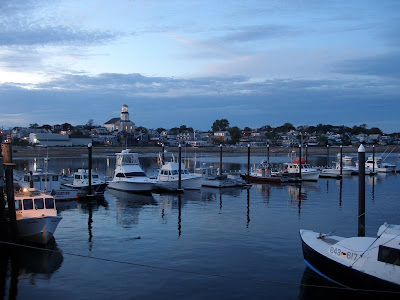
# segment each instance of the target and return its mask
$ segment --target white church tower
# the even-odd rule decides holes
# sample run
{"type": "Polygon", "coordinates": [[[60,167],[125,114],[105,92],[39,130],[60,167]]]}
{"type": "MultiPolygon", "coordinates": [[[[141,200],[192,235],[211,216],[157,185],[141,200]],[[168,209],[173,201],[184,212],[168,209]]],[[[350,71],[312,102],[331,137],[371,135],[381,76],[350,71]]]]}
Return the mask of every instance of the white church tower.
{"type": "Polygon", "coordinates": [[[128,133],[133,133],[135,129],[135,125],[131,120],[130,122],[129,115],[128,107],[125,103],[122,107],[120,118],[114,118],[110,120],[103,125],[109,132],[113,132],[118,131],[116,132],[125,131],[128,133]]]}
{"type": "Polygon", "coordinates": [[[128,107],[125,103],[123,106],[122,104],[121,118],[120,116],[121,121],[129,121],[129,116],[128,107]]]}

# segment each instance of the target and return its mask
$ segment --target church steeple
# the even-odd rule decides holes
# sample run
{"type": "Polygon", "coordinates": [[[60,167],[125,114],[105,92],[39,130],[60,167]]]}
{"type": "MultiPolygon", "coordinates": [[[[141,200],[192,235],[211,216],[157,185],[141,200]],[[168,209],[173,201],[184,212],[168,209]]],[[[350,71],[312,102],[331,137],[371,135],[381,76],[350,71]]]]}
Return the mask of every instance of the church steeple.
{"type": "Polygon", "coordinates": [[[121,116],[121,121],[129,121],[129,116],[128,107],[125,103],[122,107],[121,116]]]}

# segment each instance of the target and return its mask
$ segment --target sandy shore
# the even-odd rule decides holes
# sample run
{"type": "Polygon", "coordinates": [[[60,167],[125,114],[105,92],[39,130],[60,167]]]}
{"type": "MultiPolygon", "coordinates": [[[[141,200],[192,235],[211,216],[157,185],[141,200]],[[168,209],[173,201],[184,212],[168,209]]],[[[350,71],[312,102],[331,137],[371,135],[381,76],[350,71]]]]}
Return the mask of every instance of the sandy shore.
{"type": "MultiPolygon", "coordinates": [[[[82,147],[17,147],[15,146],[12,148],[13,152],[13,158],[20,158],[43,157],[47,155],[50,157],[68,158],[75,157],[80,157],[88,154],[88,147],[82,147]]],[[[117,153],[121,151],[125,147],[93,147],[92,152],[93,156],[98,156],[117,153]]],[[[183,147],[181,152],[192,153],[197,153],[214,152],[219,153],[219,147],[203,147],[199,148],[187,147],[183,147]]],[[[140,154],[145,153],[152,153],[157,154],[161,151],[161,147],[131,147],[132,151],[140,154]]],[[[270,148],[270,155],[277,154],[284,154],[293,151],[298,152],[299,148],[287,148],[272,146],[270,148]]],[[[389,152],[396,153],[400,153],[400,146],[380,147],[375,147],[375,153],[389,152]]],[[[247,147],[229,147],[223,147],[223,153],[247,153],[247,147]]],[[[308,147],[307,152],[309,154],[327,154],[327,147],[308,147]]],[[[267,153],[267,147],[251,147],[251,153],[267,153]]],[[[358,147],[343,147],[343,154],[357,153],[358,147]]],[[[329,149],[329,155],[335,155],[340,152],[340,148],[337,146],[331,146],[329,149]]],[[[178,147],[167,147],[166,150],[170,152],[177,153],[178,151],[178,147]]],[[[372,153],[372,147],[366,147],[366,153],[372,153]]],[[[302,153],[305,154],[305,148],[303,148],[302,153]]]]}

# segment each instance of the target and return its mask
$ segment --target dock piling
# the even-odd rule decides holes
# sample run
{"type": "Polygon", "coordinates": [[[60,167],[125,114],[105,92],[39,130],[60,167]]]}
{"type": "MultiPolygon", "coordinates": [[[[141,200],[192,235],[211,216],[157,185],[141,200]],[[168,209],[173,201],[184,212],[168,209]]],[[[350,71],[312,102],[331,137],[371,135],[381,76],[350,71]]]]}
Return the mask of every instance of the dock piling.
{"type": "Polygon", "coordinates": [[[92,194],[92,162],[92,143],[89,143],[88,146],[89,156],[88,160],[89,160],[88,164],[89,164],[88,169],[89,175],[88,173],[89,179],[89,190],[88,195],[91,196],[92,194]]]}
{"type": "Polygon", "coordinates": [[[340,146],[340,175],[342,176],[343,160],[343,149],[341,144],[340,146]]]}
{"type": "Polygon", "coordinates": [[[359,170],[358,195],[358,236],[360,237],[364,237],[365,235],[365,147],[361,144],[358,149],[358,159],[359,163],[358,166],[359,170]]]}
{"type": "Polygon", "coordinates": [[[247,178],[247,184],[250,184],[250,144],[248,144],[248,163],[247,178]]]}
{"type": "Polygon", "coordinates": [[[16,239],[17,235],[16,216],[14,198],[14,192],[13,173],[13,169],[16,165],[12,163],[12,149],[10,143],[2,143],[2,150],[4,161],[5,172],[6,184],[6,189],[8,208],[8,215],[10,223],[11,240],[13,241],[16,239]]]}
{"type": "Polygon", "coordinates": [[[223,170],[222,169],[222,144],[220,144],[220,164],[219,175],[222,175],[223,170]]]}
{"type": "Polygon", "coordinates": [[[179,144],[179,148],[178,165],[178,190],[179,190],[183,189],[181,187],[181,144],[179,144]]]}

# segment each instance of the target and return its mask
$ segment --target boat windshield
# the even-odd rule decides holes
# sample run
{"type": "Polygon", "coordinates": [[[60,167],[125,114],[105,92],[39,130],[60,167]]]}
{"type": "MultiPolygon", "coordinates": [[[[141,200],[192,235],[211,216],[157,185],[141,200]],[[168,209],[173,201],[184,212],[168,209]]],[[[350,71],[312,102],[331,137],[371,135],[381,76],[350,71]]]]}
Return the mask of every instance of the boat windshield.
{"type": "Polygon", "coordinates": [[[137,177],[147,177],[145,173],[143,172],[130,172],[126,173],[119,173],[115,176],[118,177],[124,177],[128,178],[137,177]]]}

